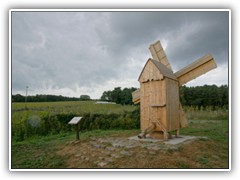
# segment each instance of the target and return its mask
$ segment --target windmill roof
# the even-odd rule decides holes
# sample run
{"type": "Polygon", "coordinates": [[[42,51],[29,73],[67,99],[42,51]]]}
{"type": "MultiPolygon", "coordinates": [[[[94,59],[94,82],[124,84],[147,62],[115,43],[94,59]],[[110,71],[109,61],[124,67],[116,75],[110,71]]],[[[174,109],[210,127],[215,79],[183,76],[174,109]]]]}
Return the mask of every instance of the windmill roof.
{"type": "Polygon", "coordinates": [[[155,65],[164,77],[167,77],[174,80],[177,80],[176,76],[174,75],[172,71],[160,62],[152,59],[150,57],[149,59],[146,63],[139,77],[139,80],[141,76],[145,68],[145,67],[148,63],[150,61],[155,65]]]}

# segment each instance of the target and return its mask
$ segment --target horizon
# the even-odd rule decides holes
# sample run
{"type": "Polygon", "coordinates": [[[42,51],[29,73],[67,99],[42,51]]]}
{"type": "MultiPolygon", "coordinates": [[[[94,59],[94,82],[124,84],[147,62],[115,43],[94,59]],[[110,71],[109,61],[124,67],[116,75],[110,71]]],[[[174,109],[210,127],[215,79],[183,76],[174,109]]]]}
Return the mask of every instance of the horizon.
{"type": "MultiPolygon", "coordinates": [[[[100,100],[101,96],[98,98],[93,98],[88,94],[81,94],[78,96],[66,96],[59,94],[33,94],[35,95],[31,94],[27,94],[27,96],[32,96],[43,95],[47,95],[60,96],[70,98],[80,98],[81,95],[89,95],[92,101],[93,100],[100,100]]],[[[224,85],[228,86],[228,84],[217,85],[215,84],[210,85],[208,84],[203,84],[205,85],[190,86],[184,85],[182,86],[191,87],[201,87],[206,85],[208,86],[212,86],[216,85],[217,87],[226,86],[224,85]]],[[[24,97],[26,97],[26,93],[24,94],[12,94],[12,96],[16,95],[20,95],[24,97]]],[[[121,89],[128,88],[133,88],[131,87],[120,87],[121,89]]],[[[111,91],[115,89],[110,89],[112,90],[108,90],[106,91],[111,91]]],[[[102,93],[103,95],[103,92],[102,93]]]]}

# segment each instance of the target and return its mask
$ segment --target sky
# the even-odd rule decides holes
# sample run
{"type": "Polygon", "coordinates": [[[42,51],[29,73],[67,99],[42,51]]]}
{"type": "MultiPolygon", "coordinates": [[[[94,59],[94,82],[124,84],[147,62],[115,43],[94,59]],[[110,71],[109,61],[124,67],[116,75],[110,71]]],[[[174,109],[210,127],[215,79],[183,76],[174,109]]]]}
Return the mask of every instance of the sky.
{"type": "Polygon", "coordinates": [[[219,86],[228,83],[229,26],[229,17],[227,11],[197,12],[82,12],[20,12],[12,12],[11,23],[12,85],[12,94],[21,94],[25,96],[26,86],[28,86],[28,95],[45,94],[51,94],[75,97],[86,94],[95,99],[100,98],[103,91],[112,90],[116,87],[139,87],[138,77],[142,69],[146,62],[151,56],[149,49],[149,45],[160,39],[174,72],[179,70],[210,52],[217,63],[217,68],[187,83],[186,86],[198,86],[206,84],[210,85],[215,84],[219,86]]]}

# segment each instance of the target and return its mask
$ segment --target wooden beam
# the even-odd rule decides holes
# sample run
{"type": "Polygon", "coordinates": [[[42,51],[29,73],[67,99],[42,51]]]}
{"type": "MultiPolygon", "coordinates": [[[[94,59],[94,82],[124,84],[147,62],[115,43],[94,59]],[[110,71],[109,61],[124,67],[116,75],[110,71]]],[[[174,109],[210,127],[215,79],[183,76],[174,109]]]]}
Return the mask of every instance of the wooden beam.
{"type": "Polygon", "coordinates": [[[155,43],[150,45],[149,49],[152,55],[153,59],[158,61],[165,65],[168,68],[172,71],[171,65],[170,64],[168,60],[164,50],[161,45],[160,41],[158,41],[155,43]]]}
{"type": "Polygon", "coordinates": [[[166,103],[162,104],[155,104],[149,106],[153,108],[165,107],[166,105],[166,103]]]}
{"type": "Polygon", "coordinates": [[[174,74],[177,78],[179,82],[179,86],[180,86],[200,76],[217,67],[216,62],[215,64],[214,58],[210,55],[212,54],[208,54],[197,60],[186,67],[182,69],[175,73],[174,74]]]}
{"type": "Polygon", "coordinates": [[[136,104],[140,103],[140,89],[135,90],[137,91],[132,92],[132,100],[134,104],[136,104]]]}

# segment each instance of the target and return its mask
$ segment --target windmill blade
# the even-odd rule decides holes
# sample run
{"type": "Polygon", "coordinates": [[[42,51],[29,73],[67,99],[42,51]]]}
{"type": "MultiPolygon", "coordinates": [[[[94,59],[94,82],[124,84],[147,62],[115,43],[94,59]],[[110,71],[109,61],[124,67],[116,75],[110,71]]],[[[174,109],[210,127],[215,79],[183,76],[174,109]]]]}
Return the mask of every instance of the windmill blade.
{"type": "Polygon", "coordinates": [[[165,65],[168,68],[172,71],[172,70],[171,66],[169,62],[162,46],[161,45],[160,41],[158,41],[155,43],[150,45],[149,49],[152,55],[153,59],[158,61],[165,65]]]}
{"type": "Polygon", "coordinates": [[[137,91],[132,92],[132,100],[134,104],[136,104],[140,103],[140,89],[135,90],[137,91]]]}
{"type": "Polygon", "coordinates": [[[209,54],[208,54],[197,60],[186,67],[182,69],[175,73],[174,73],[177,78],[179,82],[179,86],[180,86],[200,76],[217,67],[216,63],[215,62],[213,57],[209,54]]]}

